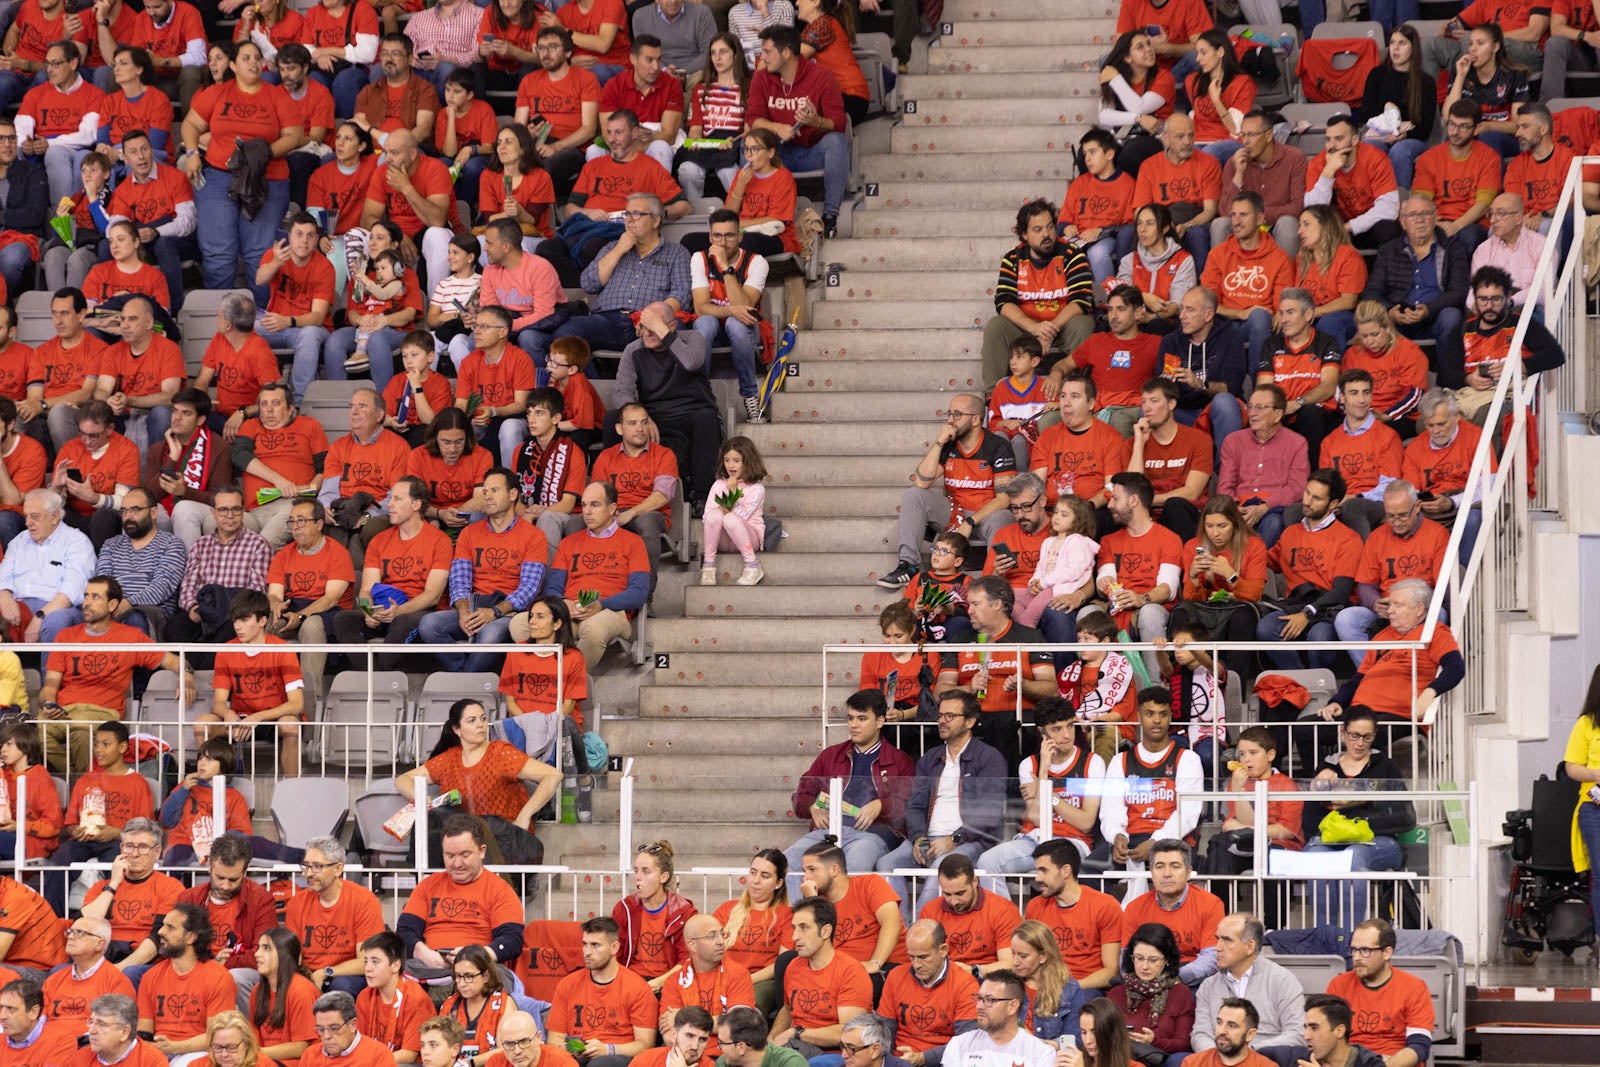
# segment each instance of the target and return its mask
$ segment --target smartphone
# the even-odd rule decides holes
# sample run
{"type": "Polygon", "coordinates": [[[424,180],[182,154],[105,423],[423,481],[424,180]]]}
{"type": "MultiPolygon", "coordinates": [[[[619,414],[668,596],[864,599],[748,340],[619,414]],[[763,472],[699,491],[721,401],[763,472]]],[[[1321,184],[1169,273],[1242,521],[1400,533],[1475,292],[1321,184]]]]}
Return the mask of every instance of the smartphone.
{"type": "Polygon", "coordinates": [[[1419,491],[1417,494],[1419,501],[1431,501],[1436,499],[1435,494],[1427,491],[1419,491]]]}
{"type": "Polygon", "coordinates": [[[80,482],[84,481],[85,479],[81,471],[73,466],[66,469],[66,475],[68,480],[80,482]]]}
{"type": "Polygon", "coordinates": [[[997,556],[1013,556],[1014,554],[1007,544],[1000,542],[993,546],[994,551],[997,556]]]}
{"type": "Polygon", "coordinates": [[[419,52],[418,51],[417,56],[421,58],[431,58],[432,54],[431,50],[423,50],[419,52]]]}
{"type": "Polygon", "coordinates": [[[1159,37],[1162,33],[1162,26],[1155,24],[1151,24],[1145,28],[1148,36],[1153,37],[1159,37]]]}
{"type": "Polygon", "coordinates": [[[165,477],[176,478],[178,474],[177,468],[173,466],[163,466],[160,470],[160,475],[165,477]]]}

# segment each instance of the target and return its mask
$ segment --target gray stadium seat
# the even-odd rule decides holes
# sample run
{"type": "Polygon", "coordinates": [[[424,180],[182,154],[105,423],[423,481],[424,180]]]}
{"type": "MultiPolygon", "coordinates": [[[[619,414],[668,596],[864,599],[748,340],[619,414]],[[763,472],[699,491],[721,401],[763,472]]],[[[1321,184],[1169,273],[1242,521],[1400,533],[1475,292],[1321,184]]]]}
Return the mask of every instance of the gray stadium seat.
{"type": "Polygon", "coordinates": [[[184,303],[176,318],[183,339],[181,345],[188,375],[192,378],[198,372],[205,351],[216,332],[216,319],[221,300],[230,292],[252,295],[249,290],[199,290],[189,290],[185,295],[184,303]]]}
{"type": "Polygon", "coordinates": [[[1230,37],[1237,36],[1247,30],[1274,42],[1271,49],[1279,71],[1278,85],[1270,89],[1262,89],[1256,97],[1255,106],[1261,108],[1280,108],[1298,98],[1298,84],[1294,72],[1299,49],[1300,36],[1298,28],[1287,23],[1267,24],[1240,24],[1232,25],[1227,31],[1230,37]],[[1294,46],[1286,52],[1277,43],[1286,34],[1294,40],[1294,46]]]}
{"type": "Polygon", "coordinates": [[[1322,22],[1312,32],[1311,39],[1331,39],[1335,40],[1365,37],[1377,43],[1382,50],[1386,42],[1386,35],[1380,22],[1374,21],[1351,21],[1347,22],[1322,22]]]}
{"type": "Polygon", "coordinates": [[[408,804],[409,800],[396,791],[390,781],[374,782],[374,789],[357,798],[354,807],[357,824],[366,848],[366,865],[371,866],[406,866],[411,859],[413,846],[410,841],[399,841],[385,831],[382,824],[408,804]]]}
{"type": "Polygon", "coordinates": [[[36,346],[53,338],[55,334],[50,314],[51,293],[43,290],[29,290],[18,295],[16,301],[17,327],[16,340],[31,346],[36,346]]]}
{"type": "Polygon", "coordinates": [[[421,764],[434,743],[437,731],[446,721],[450,706],[460,699],[472,699],[482,702],[492,721],[502,714],[498,675],[492,672],[459,672],[435,671],[425,678],[416,703],[411,734],[403,761],[413,764],[421,764]]]}
{"type": "Polygon", "coordinates": [[[330,442],[349,433],[349,401],[358,389],[374,387],[372,380],[334,381],[319,380],[312,382],[308,388],[300,406],[300,413],[309,416],[321,424],[330,442]]]}
{"type": "Polygon", "coordinates": [[[313,777],[280,780],[274,792],[271,813],[279,841],[287,846],[302,848],[310,838],[326,835],[339,836],[349,813],[348,785],[344,779],[313,777]]]}
{"type": "Polygon", "coordinates": [[[306,761],[314,766],[318,759],[329,765],[353,769],[370,767],[374,770],[393,767],[402,749],[404,737],[410,726],[407,716],[408,679],[404,671],[388,670],[347,670],[337,674],[329,685],[321,717],[311,732],[316,739],[318,758],[306,761]],[[373,709],[370,726],[367,719],[366,702],[369,677],[372,690],[373,709]]]}

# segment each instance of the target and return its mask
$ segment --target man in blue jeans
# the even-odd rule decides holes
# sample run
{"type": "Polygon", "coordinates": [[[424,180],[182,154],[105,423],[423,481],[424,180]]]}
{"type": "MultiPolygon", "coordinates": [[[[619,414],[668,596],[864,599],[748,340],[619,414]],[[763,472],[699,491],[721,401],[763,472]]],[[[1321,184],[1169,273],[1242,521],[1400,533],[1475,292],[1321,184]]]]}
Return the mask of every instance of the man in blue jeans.
{"type": "Polygon", "coordinates": [[[710,214],[710,242],[706,251],[691,256],[691,284],[695,315],[693,329],[706,339],[708,350],[725,336],[731,351],[747,421],[754,423],[765,421],[757,395],[756,362],[762,322],[761,303],[769,268],[766,258],[740,247],[740,221],[737,213],[724,207],[710,214]]]}
{"type": "Polygon", "coordinates": [[[318,249],[320,231],[315,219],[302,211],[289,219],[287,239],[279,241],[262,260],[255,277],[256,285],[267,287],[269,298],[256,323],[256,333],[272,348],[291,347],[294,351],[290,379],[294,403],[300,403],[311,383],[316,380],[329,332],[326,327],[329,311],[335,296],[335,273],[333,265],[318,249]]]}
{"type": "Polygon", "coordinates": [[[779,158],[793,172],[823,170],[825,194],[823,216],[825,237],[836,237],[837,219],[849,179],[849,147],[846,116],[838,81],[818,62],[801,62],[800,34],[793,26],[775,25],[762,30],[761,69],[753,74],[745,116],[752,128],[768,128],[780,137],[779,158]]]}

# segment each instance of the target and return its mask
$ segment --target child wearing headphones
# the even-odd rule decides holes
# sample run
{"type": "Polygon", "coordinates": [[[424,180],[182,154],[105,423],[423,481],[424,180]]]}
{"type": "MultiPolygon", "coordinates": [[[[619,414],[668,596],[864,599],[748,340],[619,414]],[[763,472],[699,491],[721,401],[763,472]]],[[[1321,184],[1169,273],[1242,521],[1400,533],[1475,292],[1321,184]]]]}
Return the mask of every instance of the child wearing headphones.
{"type": "Polygon", "coordinates": [[[370,366],[367,352],[369,339],[375,330],[366,328],[362,321],[368,316],[385,316],[397,310],[404,291],[403,275],[405,268],[398,253],[391,249],[380,253],[371,263],[371,273],[360,273],[355,276],[352,286],[351,301],[347,316],[357,327],[357,343],[355,352],[345,361],[346,374],[366,371],[370,366]]]}

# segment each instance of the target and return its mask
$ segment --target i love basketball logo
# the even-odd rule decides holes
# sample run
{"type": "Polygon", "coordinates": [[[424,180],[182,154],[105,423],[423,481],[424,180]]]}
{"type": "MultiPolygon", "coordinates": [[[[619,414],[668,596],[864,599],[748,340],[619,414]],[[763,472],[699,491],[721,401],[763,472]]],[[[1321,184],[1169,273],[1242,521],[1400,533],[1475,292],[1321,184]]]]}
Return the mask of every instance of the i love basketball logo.
{"type": "Polygon", "coordinates": [[[1150,558],[1147,554],[1140,552],[1118,552],[1116,556],[1116,568],[1119,574],[1132,574],[1143,573],[1149,566],[1150,558]]]}
{"type": "Polygon", "coordinates": [[[665,956],[666,940],[661,933],[653,931],[641,935],[639,941],[639,950],[641,955],[650,959],[661,959],[665,956]]]}
{"type": "Polygon", "coordinates": [[[1413,576],[1421,573],[1425,574],[1430,571],[1429,560],[1419,553],[1409,553],[1395,557],[1393,564],[1394,568],[1401,576],[1413,576]]]}
{"type": "Polygon", "coordinates": [[[492,569],[504,569],[511,561],[511,552],[507,549],[500,547],[491,547],[484,550],[483,555],[484,565],[492,569]]]}
{"type": "Polygon", "coordinates": [[[447,919],[458,919],[470,914],[472,908],[470,902],[462,898],[456,897],[446,897],[440,899],[438,905],[438,914],[447,919]]]}
{"type": "Polygon", "coordinates": [[[256,437],[257,453],[279,453],[285,450],[290,444],[290,435],[284,432],[275,430],[265,430],[256,437]]]}
{"type": "Polygon", "coordinates": [[[261,670],[249,670],[237,675],[237,685],[241,692],[252,695],[258,695],[267,691],[269,687],[269,677],[268,672],[261,670]]]}
{"type": "Polygon", "coordinates": [[[608,558],[607,554],[602,552],[588,552],[580,554],[577,558],[583,571],[591,571],[603,568],[608,558]]]}
{"type": "Polygon", "coordinates": [[[545,972],[551,974],[565,974],[565,965],[561,953],[552,946],[536,950],[530,956],[530,964],[536,959],[540,968],[545,972]]]}
{"type": "Polygon", "coordinates": [[[143,906],[139,901],[126,900],[114,901],[114,912],[118,920],[123,923],[128,923],[139,919],[144,910],[143,906]]]}
{"type": "Polygon", "coordinates": [[[313,595],[323,584],[320,576],[317,572],[305,570],[297,570],[286,573],[288,590],[292,596],[299,598],[313,595]]]}
{"type": "Polygon", "coordinates": [[[932,1005],[911,1005],[906,1012],[906,1021],[914,1028],[925,1032],[931,1030],[936,1024],[938,1020],[938,1012],[932,1005]]]}
{"type": "Polygon", "coordinates": [[[551,675],[522,672],[517,675],[519,691],[531,697],[539,697],[545,695],[551,688],[553,684],[553,679],[551,675]]]}
{"type": "Polygon", "coordinates": [[[220,114],[240,124],[248,124],[264,122],[270,118],[273,109],[267,104],[247,99],[232,98],[223,101],[220,114]]]}
{"type": "Polygon", "coordinates": [[[52,387],[63,388],[73,385],[83,374],[82,370],[73,363],[65,359],[60,362],[47,365],[47,370],[49,382],[52,387]]]}
{"type": "Polygon", "coordinates": [[[185,1016],[193,1000],[189,994],[180,993],[178,994],[168,994],[165,998],[166,1017],[171,1018],[181,1018],[185,1016]]]}
{"type": "Polygon", "coordinates": [[[820,1006],[822,998],[821,992],[815,989],[807,988],[794,991],[791,997],[791,1014],[813,1015],[820,1006]]]}
{"type": "Polygon", "coordinates": [[[634,184],[632,177],[628,175],[600,175],[595,182],[595,195],[603,197],[625,198],[632,192],[634,184]]]}
{"type": "Polygon", "coordinates": [[[1353,1033],[1371,1033],[1381,1029],[1385,1021],[1382,1012],[1371,1010],[1358,1010],[1353,1013],[1353,1033]]]}
{"type": "Polygon", "coordinates": [[[40,136],[52,136],[60,132],[70,132],[78,127],[78,117],[72,107],[58,106],[41,107],[38,121],[40,136]]]}
{"type": "Polygon", "coordinates": [[[390,578],[403,580],[413,576],[420,561],[414,557],[408,556],[384,558],[383,568],[386,578],[390,578]]]}
{"type": "Polygon", "coordinates": [[[1202,199],[1197,190],[1197,183],[1190,176],[1180,175],[1158,183],[1160,202],[1167,204],[1198,202],[1202,199]]]}
{"type": "Polygon", "coordinates": [[[973,946],[973,937],[970,931],[957,931],[949,933],[948,940],[951,956],[957,959],[965,959],[973,946]]]}
{"type": "Polygon", "coordinates": [[[325,949],[331,948],[339,944],[344,937],[344,933],[341,927],[331,924],[321,924],[311,927],[312,941],[317,947],[325,949]]]}
{"type": "Polygon", "coordinates": [[[83,656],[80,663],[81,672],[85,675],[96,676],[106,673],[110,665],[110,655],[103,653],[90,653],[83,656]]]}

